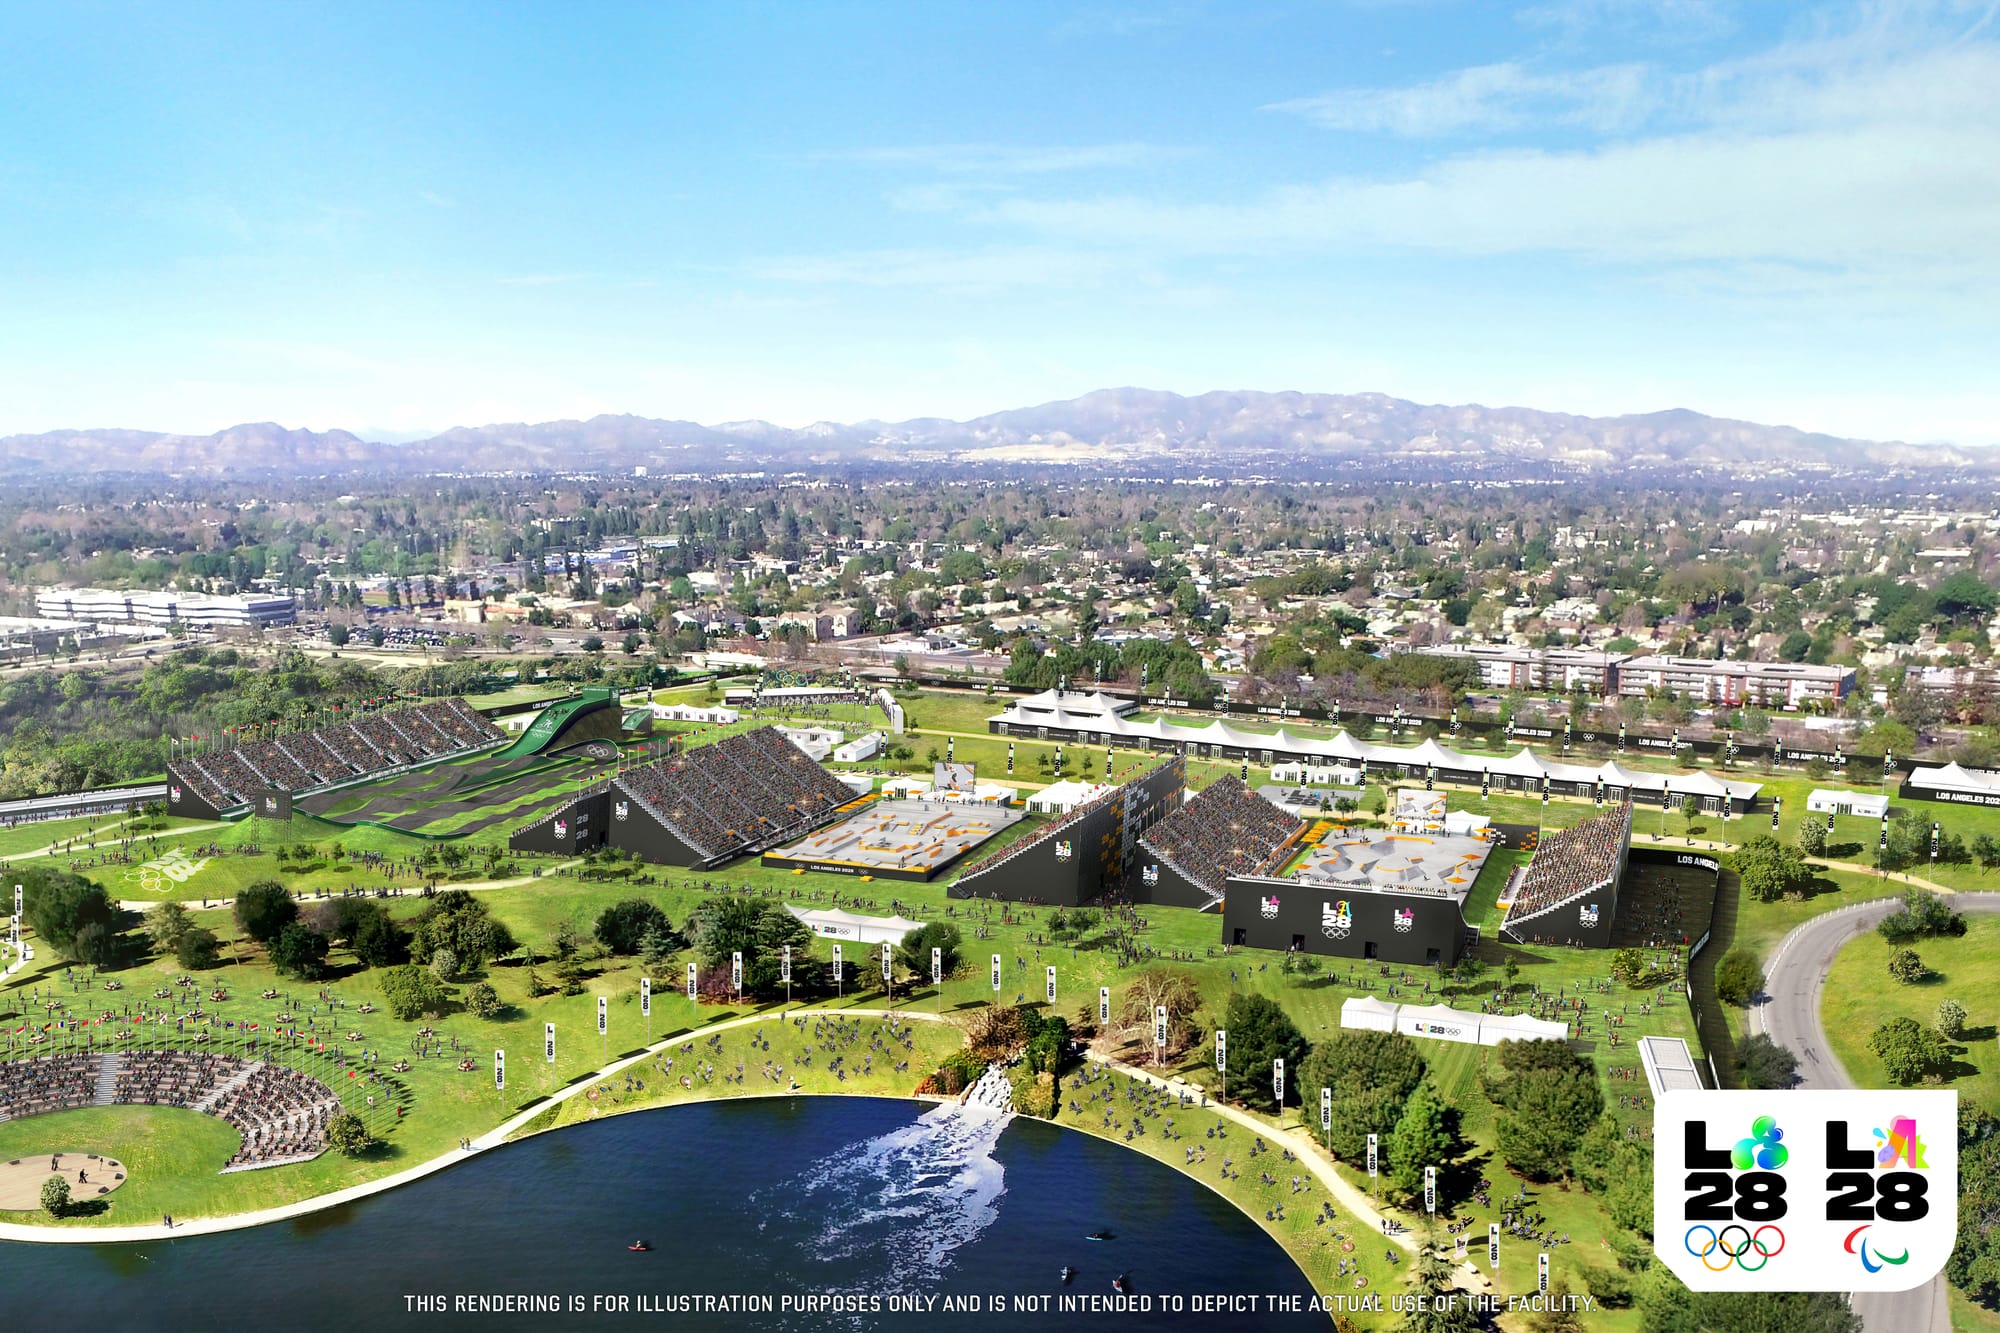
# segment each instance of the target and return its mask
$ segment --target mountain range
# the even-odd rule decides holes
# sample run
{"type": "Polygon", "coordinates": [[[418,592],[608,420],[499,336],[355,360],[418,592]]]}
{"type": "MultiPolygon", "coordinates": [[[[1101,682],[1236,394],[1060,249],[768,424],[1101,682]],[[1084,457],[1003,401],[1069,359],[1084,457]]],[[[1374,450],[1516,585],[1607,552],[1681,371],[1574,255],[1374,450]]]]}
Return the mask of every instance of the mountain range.
{"type": "Polygon", "coordinates": [[[1219,391],[1188,397],[1161,391],[1122,387],[961,421],[930,418],[785,427],[754,420],[711,425],[619,415],[564,421],[461,427],[405,444],[370,441],[342,429],[319,432],[256,422],[200,437],[125,429],[67,430],[0,438],[0,478],[107,472],[224,475],[620,470],[643,466],[662,473],[906,464],[1005,468],[1060,464],[1114,468],[1126,474],[1234,475],[1403,464],[1480,473],[1611,472],[1627,469],[1685,468],[1748,473],[1805,468],[1988,470],[2000,465],[2000,451],[1850,439],[1675,410],[1613,417],[1588,417],[1526,408],[1424,405],[1379,394],[1219,391]]]}

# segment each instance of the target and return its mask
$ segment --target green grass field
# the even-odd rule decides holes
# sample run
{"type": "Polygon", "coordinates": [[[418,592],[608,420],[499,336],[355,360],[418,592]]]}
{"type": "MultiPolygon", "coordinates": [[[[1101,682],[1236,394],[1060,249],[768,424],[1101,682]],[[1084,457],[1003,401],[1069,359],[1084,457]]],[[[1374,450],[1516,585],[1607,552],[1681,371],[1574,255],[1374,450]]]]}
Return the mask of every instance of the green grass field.
{"type": "Polygon", "coordinates": [[[1878,1026],[1898,1017],[1910,1017],[1927,1027],[1934,1025],[1937,1002],[1949,996],[1967,1009],[1967,1038],[1953,1044],[1959,1048],[1947,1085],[1990,1112],[2000,1113],[2000,1051],[1996,1051],[1996,1030],[2000,1030],[2000,918],[1977,913],[1969,916],[1965,937],[1924,939],[1911,944],[1937,975],[1936,980],[1910,985],[1891,978],[1885,964],[1892,947],[1875,931],[1857,938],[1843,948],[1827,976],[1821,1016],[1833,1051],[1859,1086],[1894,1087],[1866,1040],[1878,1026]]]}
{"type": "MultiPolygon", "coordinates": [[[[599,911],[624,897],[645,896],[678,922],[716,889],[757,892],[815,905],[952,920],[965,932],[964,967],[937,993],[926,983],[884,995],[872,965],[862,959],[861,978],[837,997],[803,993],[809,979],[826,976],[832,944],[822,940],[797,964],[802,1001],[847,1008],[884,1006],[945,1014],[968,1012],[996,999],[987,977],[986,955],[998,952],[1004,961],[1000,1002],[1040,998],[1044,965],[1058,967],[1058,1010],[1068,1015],[1093,1004],[1099,986],[1111,987],[1116,1004],[1142,968],[1169,965],[1187,970],[1202,999],[1200,1022],[1212,1023],[1235,993],[1259,993],[1278,1000],[1309,1041],[1322,1040],[1338,1028],[1341,1001],[1356,995],[1380,995],[1390,981],[1418,1002],[1440,998],[1435,979],[1414,968],[1382,972],[1334,960],[1317,976],[1282,972],[1278,953],[1222,949],[1217,915],[1167,907],[1141,907],[1135,937],[1143,955],[1135,962],[1119,958],[1099,931],[1077,944],[1057,944],[1044,939],[1047,911],[949,900],[944,880],[926,885],[794,873],[744,862],[710,874],[655,867],[631,868],[639,883],[587,881],[553,861],[532,857],[519,863],[526,875],[481,897],[520,939],[545,950],[560,924],[575,921],[587,932],[599,911]]],[[[228,1177],[197,1174],[178,1205],[156,1203],[136,1174],[110,1211],[128,1217],[169,1210],[189,1217],[259,1207],[311,1195],[419,1162],[602,1065],[607,1049],[594,1035],[594,995],[611,996],[611,1057],[638,1050],[647,1035],[636,1004],[638,969],[629,958],[602,961],[582,996],[528,999],[524,966],[494,966],[489,977],[511,1008],[496,1022],[454,1016],[438,1025],[476,1055],[474,1072],[459,1074],[453,1061],[421,1061],[406,1083],[411,1109],[380,1159],[356,1163],[330,1156],[305,1165],[228,1177]],[[490,1087],[490,1050],[499,1045],[515,1053],[504,1105],[490,1087]],[[558,1023],[558,1062],[550,1067],[539,1059],[543,1021],[558,1023]]],[[[1516,946],[1493,939],[1491,907],[1508,868],[1521,854],[1502,851],[1490,859],[1468,902],[1468,919],[1487,925],[1475,955],[1488,969],[1484,978],[1442,998],[1474,1009],[1493,994],[1499,966],[1510,960],[1520,968],[1518,987],[1574,993],[1580,983],[1594,1014],[1606,1006],[1632,1005],[1622,1044],[1612,1048],[1598,1022],[1579,1036],[1576,1047],[1596,1063],[1612,1114],[1635,1130],[1649,1120],[1644,1109],[1619,1107],[1618,1097],[1645,1086],[1611,1074],[1637,1065],[1631,1040],[1652,1033],[1686,1038],[1700,1057],[1732,1033],[1698,1024],[1676,988],[1650,1016],[1639,1014],[1639,994],[1608,986],[1609,954],[1516,946]]],[[[211,843],[224,850],[185,883],[149,896],[126,881],[127,866],[83,867],[121,898],[225,896],[254,879],[274,877],[302,889],[382,882],[380,874],[355,865],[352,853],[371,851],[398,859],[422,855],[429,843],[389,831],[312,821],[304,826],[326,864],[311,872],[281,869],[269,846],[245,855],[271,832],[253,823],[163,838],[160,844],[186,843],[192,856],[211,843]],[[326,854],[336,845],[351,854],[345,859],[326,854]]],[[[1803,901],[1762,904],[1731,899],[1719,913],[1718,933],[1707,964],[1732,945],[1763,953],[1806,917],[1902,887],[1873,876],[1834,870],[1823,877],[1820,892],[1803,901]]],[[[941,730],[966,733],[953,744],[956,759],[978,763],[982,777],[1003,778],[1008,741],[984,735],[985,720],[999,705],[973,694],[928,692],[903,697],[917,731],[907,739],[916,756],[901,766],[928,774],[929,748],[946,749],[941,730]]],[[[1470,1158],[1506,1192],[1515,1181],[1493,1157],[1493,1115],[1476,1082],[1487,1050],[1429,1042],[1423,1049],[1440,1094],[1460,1110],[1470,1158]]],[[[1593,803],[1500,796],[1483,802],[1475,789],[1446,789],[1450,806],[1486,813],[1498,820],[1564,827],[1597,812],[1593,803]]],[[[277,982],[257,952],[232,946],[229,963],[213,976],[231,989],[228,1016],[263,1019],[270,1004],[252,999],[267,983],[298,991],[296,983],[277,982]]],[[[648,1078],[645,1095],[618,1087],[567,1104],[554,1123],[693,1096],[675,1080],[648,1078]]],[[[1589,1194],[1550,1187],[1530,1190],[1537,1207],[1579,1238],[1602,1235],[1611,1225],[1589,1194]]],[[[1304,1226],[1268,1224],[1323,1289],[1330,1289],[1331,1256],[1307,1206],[1287,1212],[1304,1226]]],[[[695,1009],[679,992],[680,964],[674,963],[655,1002],[654,1037],[751,1010],[695,1009]]],[[[1735,839],[1770,828],[1767,815],[1724,825],[1713,815],[1686,821],[1676,811],[1665,819],[1669,838],[1735,839]]],[[[144,1160],[145,1136],[171,1131],[106,1124],[89,1132],[129,1137],[52,1145],[110,1152],[135,1165],[144,1160]]],[[[407,1050],[410,1028],[377,1015],[356,1024],[386,1061],[407,1050]]],[[[1204,1179],[1260,1221],[1274,1200],[1262,1198],[1252,1169],[1242,1182],[1223,1182],[1212,1168],[1204,1179]]],[[[1608,1264],[1608,1254],[1581,1243],[1555,1253],[1555,1275],[1581,1290],[1583,1266],[1608,1264]]],[[[1053,780],[1036,759],[1052,757],[1055,744],[1016,739],[1016,780],[1028,784],[1053,780]]],[[[1924,956],[1952,977],[2000,964],[2000,955],[1949,956],[1926,945],[1924,956]]],[[[1784,794],[1786,835],[1803,815],[1804,792],[1817,783],[1789,778],[1768,781],[1784,794]]],[[[1104,752],[1094,747],[1064,746],[1068,774],[1102,777],[1104,752]]],[[[355,1004],[376,996],[372,974],[360,970],[334,982],[335,993],[355,1004]]],[[[126,995],[147,994],[173,969],[146,962],[128,973],[126,995]]],[[[1181,1167],[1183,1147],[1149,1135],[1131,1145],[1181,1167]]],[[[1191,761],[1188,769],[1194,786],[1240,769],[1235,763],[1191,761]]],[[[1636,1313],[1598,1311],[1589,1326],[1626,1332],[1639,1326],[1636,1313]]],[[[708,1085],[707,1095],[741,1095],[780,1088],[756,1086],[758,1062],[745,1058],[749,1087],[708,1085]]],[[[934,1025],[915,1025],[926,1059],[935,1057],[951,1039],[934,1025]]],[[[723,1037],[726,1073],[748,1053],[748,1034],[723,1037]]],[[[1213,1076],[1199,1049],[1177,1073],[1202,1086],[1213,1076]]],[[[504,844],[505,824],[464,840],[474,852],[504,844]]],[[[0,1018],[22,1014],[19,985],[0,992],[0,1018]]],[[[7,1136],[37,1127],[62,1128],[59,1116],[0,1126],[7,1136]]],[[[1964,995],[1975,1026],[1994,1023],[1999,1005],[1977,1006],[1964,995]]],[[[1644,836],[1660,829],[1658,812],[1641,810],[1635,828],[1644,836]]],[[[917,1080],[896,1075],[878,1088],[885,1093],[907,1092],[917,1080]]],[[[203,922],[230,936],[227,913],[206,914],[203,922]]],[[[390,900],[399,915],[418,911],[420,898],[390,900]]],[[[16,979],[30,985],[51,984],[46,970],[16,979]]],[[[1029,835],[1032,822],[1002,835],[1005,840],[1029,835]]],[[[1937,987],[1924,987],[1926,1010],[1935,1008],[1937,987]]],[[[408,875],[396,881],[415,892],[422,880],[408,875]]],[[[1731,1011],[1731,1030],[1740,1033],[1741,1012],[1731,1011]]],[[[0,1136],[1,1146],[30,1141],[0,1136]]],[[[1253,786],[1269,776],[1252,769],[1253,786]]],[[[1367,1179],[1342,1166],[1365,1189],[1367,1179]]],[[[699,699],[706,687],[684,692],[699,699]]]]}
{"type": "Polygon", "coordinates": [[[467,702],[477,709],[493,708],[557,698],[572,693],[576,686],[569,682],[520,683],[492,693],[466,696],[467,702]]]}
{"type": "MultiPolygon", "coordinates": [[[[220,1119],[181,1108],[118,1106],[68,1111],[0,1124],[0,1160],[27,1158],[56,1151],[94,1152],[117,1159],[126,1168],[127,1181],[103,1199],[97,1215],[64,1220],[58,1225],[132,1224],[172,1213],[193,1217],[206,1214],[214,1182],[232,1179],[215,1175],[241,1145],[239,1132],[220,1119]]],[[[49,1222],[45,1215],[0,1212],[0,1220],[49,1222]]]]}

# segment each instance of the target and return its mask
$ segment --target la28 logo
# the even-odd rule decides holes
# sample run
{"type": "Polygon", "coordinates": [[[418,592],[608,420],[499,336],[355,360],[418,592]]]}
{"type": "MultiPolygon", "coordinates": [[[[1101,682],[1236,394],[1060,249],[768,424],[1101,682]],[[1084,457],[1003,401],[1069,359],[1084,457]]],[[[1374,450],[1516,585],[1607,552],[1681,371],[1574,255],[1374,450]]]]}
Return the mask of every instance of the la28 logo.
{"type": "Polygon", "coordinates": [[[1656,1103],[1655,1242],[1658,1256],[1690,1288],[1703,1291],[1908,1291],[1937,1275],[1951,1251],[1957,1225],[1956,1094],[1929,1090],[1796,1090],[1777,1097],[1765,1091],[1669,1090],[1656,1103]]]}
{"type": "MultiPolygon", "coordinates": [[[[1749,1135],[1724,1148],[1710,1146],[1707,1121],[1689,1121],[1685,1126],[1684,1161],[1689,1168],[1683,1185],[1691,1194],[1682,1211],[1688,1222],[1774,1222],[1787,1215],[1786,1180],[1779,1173],[1791,1157],[1775,1117],[1761,1116],[1754,1121],[1749,1135]]],[[[1917,1221],[1929,1215],[1928,1178],[1915,1170],[1876,1170],[1885,1153],[1913,1158],[1916,1150],[1893,1145],[1884,1151],[1850,1146],[1850,1124],[1845,1120],[1827,1122],[1827,1191],[1826,1216],[1831,1222],[1917,1221]]]]}
{"type": "Polygon", "coordinates": [[[1682,1211],[1689,1222],[1774,1222],[1787,1215],[1786,1180],[1779,1173],[1789,1160],[1790,1151],[1783,1143],[1784,1132],[1771,1116],[1760,1116],[1753,1122],[1749,1136],[1737,1139],[1729,1148],[1709,1147],[1707,1121],[1691,1120],[1684,1127],[1684,1160],[1689,1169],[1683,1187],[1692,1193],[1682,1211]]]}

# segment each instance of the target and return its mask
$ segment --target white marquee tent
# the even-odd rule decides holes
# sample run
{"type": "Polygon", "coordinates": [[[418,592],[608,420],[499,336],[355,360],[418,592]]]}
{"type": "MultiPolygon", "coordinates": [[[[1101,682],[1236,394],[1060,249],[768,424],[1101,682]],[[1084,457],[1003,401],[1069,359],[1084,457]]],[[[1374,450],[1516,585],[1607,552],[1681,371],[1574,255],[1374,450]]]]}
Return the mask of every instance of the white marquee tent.
{"type": "Polygon", "coordinates": [[[852,940],[866,945],[899,944],[907,934],[921,927],[925,923],[896,916],[878,917],[851,913],[837,909],[819,910],[806,910],[788,904],[787,909],[810,928],[815,935],[842,940],[852,940]]]}
{"type": "Polygon", "coordinates": [[[1346,1029],[1400,1032],[1409,1036],[1491,1046],[1508,1040],[1567,1039],[1570,1033],[1567,1024],[1520,1015],[1498,1015],[1463,1011],[1441,1004],[1424,1006],[1394,1004],[1372,998],[1353,998],[1342,1003],[1341,1026],[1346,1029]]]}

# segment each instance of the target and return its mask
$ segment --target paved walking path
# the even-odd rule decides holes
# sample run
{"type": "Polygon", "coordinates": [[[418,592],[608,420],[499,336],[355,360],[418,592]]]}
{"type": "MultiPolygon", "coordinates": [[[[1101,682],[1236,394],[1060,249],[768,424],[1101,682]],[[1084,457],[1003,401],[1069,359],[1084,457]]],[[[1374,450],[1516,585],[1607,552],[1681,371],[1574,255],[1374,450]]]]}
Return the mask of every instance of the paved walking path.
{"type": "MultiPolygon", "coordinates": [[[[1412,1232],[1402,1231],[1383,1237],[1383,1217],[1370,1198],[1342,1177],[1304,1126],[1294,1131],[1281,1130],[1254,1114],[1226,1103],[1197,1101],[1197,1105],[1257,1134],[1292,1140],[1298,1159],[1329,1189],[1342,1206],[1377,1235],[1413,1253],[1420,1247],[1412,1232]]],[[[1200,1098],[1202,1090],[1186,1083],[1176,1083],[1144,1069],[1094,1054],[1090,1059],[1127,1076],[1173,1093],[1193,1092],[1200,1098]]]]}
{"type": "MultiPolygon", "coordinates": [[[[470,892],[483,892],[515,888],[556,879],[554,872],[582,864],[581,860],[569,860],[550,865],[541,876],[529,875],[504,879],[438,884],[438,890],[464,890],[470,892]]],[[[181,906],[190,911],[217,910],[233,906],[234,898],[212,898],[202,902],[179,901],[181,906]]],[[[118,905],[127,910],[142,912],[168,899],[121,900],[118,905]]],[[[330,892],[324,900],[309,894],[299,901],[305,903],[337,901],[341,895],[330,892]]],[[[409,886],[413,890],[402,895],[406,899],[422,899],[421,885],[409,886]]],[[[361,895],[374,900],[373,890],[361,895]]],[[[397,900],[393,897],[379,900],[386,903],[397,900]]]]}

